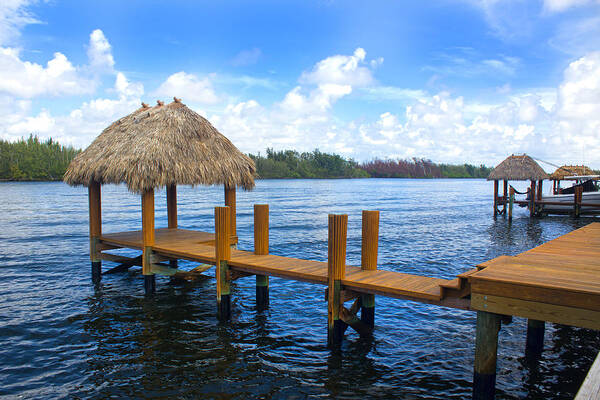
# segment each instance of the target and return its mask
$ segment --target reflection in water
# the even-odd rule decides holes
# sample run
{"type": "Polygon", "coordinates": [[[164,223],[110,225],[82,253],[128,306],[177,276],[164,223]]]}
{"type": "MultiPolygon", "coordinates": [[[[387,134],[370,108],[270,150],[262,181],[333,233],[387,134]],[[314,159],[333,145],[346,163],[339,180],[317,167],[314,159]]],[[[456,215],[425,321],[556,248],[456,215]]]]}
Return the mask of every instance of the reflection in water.
{"type": "MultiPolygon", "coordinates": [[[[158,277],[155,297],[144,297],[140,270],[105,276],[98,286],[90,284],[88,252],[86,191],[59,184],[0,184],[0,226],[0,300],[0,395],[46,398],[63,397],[92,398],[123,397],[258,398],[421,398],[462,399],[470,396],[473,365],[474,315],[469,312],[380,297],[376,297],[376,328],[372,339],[361,339],[350,329],[339,354],[326,349],[327,312],[322,287],[272,278],[270,282],[270,308],[258,314],[255,308],[255,278],[241,278],[232,285],[232,322],[220,325],[216,319],[215,281],[212,277],[192,283],[174,282],[158,277]]],[[[271,204],[271,253],[325,261],[327,253],[327,212],[349,213],[348,263],[360,264],[360,215],[362,209],[381,209],[380,268],[444,278],[450,278],[498,255],[519,253],[589,223],[593,219],[556,217],[529,220],[526,210],[517,209],[511,225],[503,217],[491,218],[491,184],[484,181],[460,180],[259,181],[255,191],[238,193],[238,229],[240,249],[252,249],[253,203],[271,204]]],[[[515,318],[512,324],[503,326],[499,337],[498,398],[572,398],[600,346],[600,334],[587,330],[547,324],[544,350],[538,364],[524,358],[526,319],[515,318]]],[[[223,202],[221,188],[180,188],[179,221],[183,228],[213,230],[212,207],[223,202]]],[[[121,187],[107,186],[103,191],[103,231],[112,232],[139,228],[139,199],[121,187]]],[[[157,227],[167,225],[163,196],[156,196],[157,227]]]]}

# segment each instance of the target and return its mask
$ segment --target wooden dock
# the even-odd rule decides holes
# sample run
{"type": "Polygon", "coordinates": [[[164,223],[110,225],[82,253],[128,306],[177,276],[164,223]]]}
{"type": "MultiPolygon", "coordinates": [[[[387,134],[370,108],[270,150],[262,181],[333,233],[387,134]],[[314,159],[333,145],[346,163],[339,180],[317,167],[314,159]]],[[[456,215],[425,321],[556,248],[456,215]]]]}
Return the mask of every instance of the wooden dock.
{"type": "Polygon", "coordinates": [[[591,224],[516,256],[502,256],[483,263],[451,280],[377,269],[379,211],[364,211],[361,266],[346,265],[347,215],[329,215],[328,261],[316,261],[269,254],[268,205],[255,205],[254,251],[238,250],[231,207],[215,207],[215,233],[192,231],[173,227],[157,229],[148,221],[141,231],[101,234],[91,239],[92,259],[119,262],[121,270],[134,265],[142,265],[145,277],[157,274],[169,275],[186,274],[177,269],[177,260],[182,259],[216,266],[217,292],[217,316],[224,321],[230,318],[231,280],[256,275],[257,310],[268,307],[269,276],[311,283],[326,287],[325,296],[328,306],[328,345],[336,347],[342,342],[346,327],[351,327],[363,336],[371,334],[375,321],[375,295],[384,296],[473,311],[477,311],[477,320],[473,398],[489,399],[494,398],[498,336],[501,326],[515,316],[528,318],[528,326],[525,350],[528,356],[537,356],[543,349],[544,321],[600,330],[600,222],[591,224]],[[140,257],[130,258],[111,254],[110,250],[120,248],[138,249],[143,252],[140,257]],[[344,304],[349,301],[354,301],[350,307],[344,304]]]}

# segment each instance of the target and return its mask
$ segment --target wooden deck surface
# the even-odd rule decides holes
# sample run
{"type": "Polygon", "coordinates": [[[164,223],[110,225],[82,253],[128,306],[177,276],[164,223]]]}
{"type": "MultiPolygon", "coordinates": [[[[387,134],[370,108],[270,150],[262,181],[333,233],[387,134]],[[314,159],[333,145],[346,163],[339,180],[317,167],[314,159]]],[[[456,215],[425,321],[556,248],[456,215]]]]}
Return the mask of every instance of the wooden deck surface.
{"type": "Polygon", "coordinates": [[[480,265],[485,268],[470,276],[472,299],[471,305],[475,309],[591,328],[600,330],[600,223],[593,223],[555,239],[514,257],[503,256],[480,265]]]}

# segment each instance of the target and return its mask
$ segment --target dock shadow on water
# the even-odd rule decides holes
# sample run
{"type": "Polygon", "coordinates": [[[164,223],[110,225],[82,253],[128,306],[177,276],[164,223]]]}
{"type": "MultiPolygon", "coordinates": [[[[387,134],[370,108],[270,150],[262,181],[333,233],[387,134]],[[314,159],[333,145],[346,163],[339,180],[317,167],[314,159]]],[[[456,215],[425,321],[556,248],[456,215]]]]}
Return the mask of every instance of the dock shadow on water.
{"type": "MultiPolygon", "coordinates": [[[[177,397],[231,399],[261,398],[272,399],[340,398],[461,399],[470,397],[473,371],[475,317],[474,313],[376,296],[375,330],[372,339],[362,339],[349,329],[339,352],[327,349],[327,309],[322,286],[271,278],[269,309],[256,311],[254,277],[241,278],[232,285],[232,321],[220,324],[216,318],[215,282],[212,269],[206,272],[209,278],[190,283],[172,282],[167,278],[157,278],[155,296],[145,296],[140,270],[107,275],[94,287],[89,271],[86,191],[57,183],[1,183],[0,195],[0,304],[0,396],[38,398],[177,397]]],[[[256,191],[238,194],[238,232],[240,249],[252,249],[252,205],[258,202],[271,204],[271,253],[325,261],[327,256],[327,213],[348,213],[348,264],[360,265],[360,214],[363,209],[381,210],[379,268],[449,279],[492,257],[517,254],[594,221],[590,218],[550,217],[530,220],[525,210],[516,210],[511,224],[501,217],[492,219],[491,184],[480,180],[370,180],[258,181],[256,191]]],[[[599,332],[546,323],[544,350],[535,362],[524,356],[526,321],[515,317],[511,324],[502,326],[499,337],[497,399],[573,398],[600,346],[599,332]]],[[[222,203],[222,191],[217,188],[181,188],[179,224],[187,229],[213,230],[213,207],[222,203]]],[[[121,187],[107,187],[103,194],[103,227],[106,233],[139,228],[139,200],[121,187]]],[[[157,226],[166,226],[166,212],[157,200],[157,226]]]]}

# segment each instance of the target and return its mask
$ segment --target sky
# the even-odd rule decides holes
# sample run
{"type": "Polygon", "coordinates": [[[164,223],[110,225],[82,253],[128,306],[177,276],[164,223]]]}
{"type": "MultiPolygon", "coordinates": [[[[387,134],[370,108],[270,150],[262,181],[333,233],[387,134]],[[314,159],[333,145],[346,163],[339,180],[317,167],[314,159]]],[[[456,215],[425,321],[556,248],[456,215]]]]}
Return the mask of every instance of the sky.
{"type": "MultiPolygon", "coordinates": [[[[332,152],[363,162],[372,159],[426,158],[438,162],[495,165],[511,154],[525,153],[554,164],[583,164],[600,169],[600,0],[554,0],[532,1],[498,0],[446,0],[422,2],[390,1],[217,1],[63,1],[3,0],[0,4],[0,138],[13,141],[32,134],[84,148],[113,121],[138,109],[142,101],[151,105],[177,97],[208,120],[244,153],[264,153],[266,148],[332,152]]],[[[554,170],[549,164],[541,164],[547,171],[554,170]]]]}

